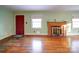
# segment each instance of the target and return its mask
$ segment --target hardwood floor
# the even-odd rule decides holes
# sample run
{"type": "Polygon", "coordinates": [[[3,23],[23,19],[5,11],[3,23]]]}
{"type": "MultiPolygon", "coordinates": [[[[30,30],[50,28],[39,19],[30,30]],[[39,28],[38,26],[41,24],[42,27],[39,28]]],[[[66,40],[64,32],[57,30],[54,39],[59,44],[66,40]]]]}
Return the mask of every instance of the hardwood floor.
{"type": "Polygon", "coordinates": [[[79,43],[79,37],[77,36],[78,37],[73,36],[75,37],[71,36],[73,37],[48,37],[44,36],[46,37],[42,36],[43,37],[39,36],[41,37],[37,36],[39,37],[35,36],[25,36],[21,38],[17,38],[17,39],[13,37],[12,38],[11,37],[9,41],[0,45],[0,52],[5,53],[42,53],[40,52],[45,53],[64,53],[75,52],[79,52],[79,45],[78,47],[79,43]]]}

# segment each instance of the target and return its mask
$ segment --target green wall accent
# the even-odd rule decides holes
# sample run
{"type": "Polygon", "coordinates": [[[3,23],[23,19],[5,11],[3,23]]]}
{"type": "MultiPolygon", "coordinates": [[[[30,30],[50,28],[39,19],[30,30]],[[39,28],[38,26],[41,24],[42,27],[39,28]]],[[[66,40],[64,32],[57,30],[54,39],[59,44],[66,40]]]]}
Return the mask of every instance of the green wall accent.
{"type": "Polygon", "coordinates": [[[0,40],[14,34],[14,25],[13,12],[5,8],[1,7],[0,8],[0,40]]]}
{"type": "MultiPolygon", "coordinates": [[[[11,35],[14,35],[15,33],[16,26],[15,23],[15,15],[24,15],[25,17],[24,27],[25,31],[25,33],[24,31],[25,35],[46,35],[48,34],[48,29],[47,22],[53,22],[55,18],[57,21],[57,22],[64,21],[64,20],[67,21],[67,25],[69,23],[71,23],[72,17],[74,15],[79,16],[79,12],[54,12],[48,11],[50,12],[46,11],[18,11],[14,12],[2,7],[0,7],[0,40],[11,35]],[[31,18],[32,15],[39,15],[43,16],[42,19],[42,28],[37,30],[39,30],[41,32],[38,34],[35,32],[34,32],[36,29],[32,29],[31,25],[32,27],[31,18]],[[26,23],[27,21],[27,25],[26,23]]],[[[79,35],[79,29],[75,29],[71,28],[71,32],[70,30],[69,32],[67,28],[67,35],[79,35]]],[[[70,24],[69,27],[71,27],[70,24]]]]}
{"type": "MultiPolygon", "coordinates": [[[[57,22],[61,22],[61,21],[67,21],[67,23],[71,23],[72,17],[73,17],[73,15],[79,16],[79,12],[51,12],[51,11],[48,12],[48,11],[17,11],[15,12],[15,15],[24,15],[25,16],[25,35],[27,35],[28,34],[29,35],[29,34],[37,35],[37,33],[34,32],[35,29],[32,29],[32,27],[31,27],[31,17],[32,15],[42,15],[43,17],[42,17],[43,20],[42,20],[42,28],[38,30],[40,31],[40,34],[38,34],[38,35],[47,35],[48,34],[48,26],[47,26],[47,22],[52,22],[55,21],[54,19],[56,19],[57,20],[57,22]],[[28,23],[26,24],[26,22],[28,23]]],[[[78,30],[76,30],[74,31],[74,29],[71,30],[69,33],[68,29],[67,30],[68,32],[67,32],[67,35],[73,35],[73,34],[75,35],[78,34],[79,35],[79,33],[78,30]],[[74,32],[73,31],[74,31],[74,32]]],[[[69,27],[71,27],[70,25],[69,27]]]]}

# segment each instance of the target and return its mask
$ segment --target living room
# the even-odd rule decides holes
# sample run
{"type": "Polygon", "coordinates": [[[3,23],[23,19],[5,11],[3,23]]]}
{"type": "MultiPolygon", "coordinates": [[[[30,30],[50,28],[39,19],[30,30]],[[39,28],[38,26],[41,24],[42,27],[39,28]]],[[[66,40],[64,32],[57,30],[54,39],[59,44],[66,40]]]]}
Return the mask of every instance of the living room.
{"type": "Polygon", "coordinates": [[[32,52],[36,53],[36,52],[40,53],[38,52],[43,52],[47,53],[45,52],[51,53],[56,52],[60,53],[58,52],[79,52],[78,48],[79,46],[78,47],[79,41],[78,43],[79,36],[78,38],[79,32],[79,22],[78,24],[79,20],[78,21],[79,17],[79,5],[5,5],[3,6],[4,5],[0,6],[0,40],[1,48],[1,52],[10,53],[8,52],[15,53],[19,52],[21,53],[30,52],[28,53],[32,52]],[[25,46],[29,46],[29,48],[25,48],[25,46]],[[33,45],[34,47],[31,46],[33,45]],[[33,50],[31,49],[34,48],[33,50]],[[32,41],[34,42],[31,42],[32,41]],[[20,47],[21,46],[23,47],[20,47]],[[13,50],[10,50],[11,49],[13,50]]]}

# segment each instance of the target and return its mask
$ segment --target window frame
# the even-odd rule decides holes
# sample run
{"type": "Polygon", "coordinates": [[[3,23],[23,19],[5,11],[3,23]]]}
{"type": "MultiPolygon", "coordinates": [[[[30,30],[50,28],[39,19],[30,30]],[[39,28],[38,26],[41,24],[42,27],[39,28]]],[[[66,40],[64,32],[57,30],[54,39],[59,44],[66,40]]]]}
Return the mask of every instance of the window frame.
{"type": "Polygon", "coordinates": [[[31,28],[34,29],[41,29],[42,28],[42,18],[31,18],[31,28]],[[33,27],[33,19],[37,19],[41,19],[40,22],[41,20],[41,24],[40,27],[37,28],[33,27]]]}
{"type": "Polygon", "coordinates": [[[72,28],[77,28],[79,28],[79,18],[73,18],[72,20],[72,28]],[[76,27],[74,26],[74,22],[76,24],[75,22],[77,22],[78,26],[76,27]],[[78,19],[78,21],[76,20],[74,21],[73,19],[78,19]]]}

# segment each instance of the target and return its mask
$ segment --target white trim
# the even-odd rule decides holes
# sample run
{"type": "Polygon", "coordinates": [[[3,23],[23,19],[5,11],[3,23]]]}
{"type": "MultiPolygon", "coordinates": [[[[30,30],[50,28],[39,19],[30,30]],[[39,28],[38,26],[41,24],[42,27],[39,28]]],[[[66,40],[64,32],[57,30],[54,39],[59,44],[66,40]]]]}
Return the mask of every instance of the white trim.
{"type": "Polygon", "coordinates": [[[5,38],[13,35],[12,33],[11,35],[7,35],[0,37],[0,41],[1,40],[5,38]]]}
{"type": "Polygon", "coordinates": [[[23,35],[49,35],[46,33],[37,34],[33,33],[26,33],[23,35]]]}
{"type": "Polygon", "coordinates": [[[67,36],[78,35],[79,35],[79,33],[72,33],[74,34],[70,33],[68,34],[67,35],[67,36]]]}

